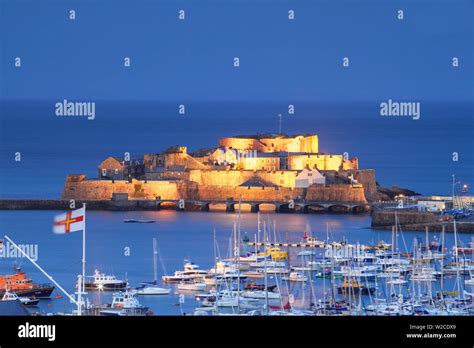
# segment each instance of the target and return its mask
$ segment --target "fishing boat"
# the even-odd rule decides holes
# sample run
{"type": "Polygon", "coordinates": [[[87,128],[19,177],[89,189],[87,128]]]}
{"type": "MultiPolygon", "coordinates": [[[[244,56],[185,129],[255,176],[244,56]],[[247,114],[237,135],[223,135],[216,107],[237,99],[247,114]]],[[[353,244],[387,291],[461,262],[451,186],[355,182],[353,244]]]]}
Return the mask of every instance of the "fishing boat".
{"type": "Polygon", "coordinates": [[[28,297],[26,298],[34,297],[38,299],[45,298],[49,298],[55,287],[50,284],[39,284],[33,283],[32,278],[27,278],[25,272],[19,271],[12,275],[0,275],[0,296],[3,296],[7,290],[14,293],[20,297],[28,297]]]}
{"type": "Polygon", "coordinates": [[[88,278],[92,278],[92,281],[85,281],[85,289],[90,290],[99,290],[108,291],[125,290],[128,285],[128,281],[124,280],[117,279],[114,275],[108,275],[101,273],[96,269],[93,276],[88,276],[88,278]]]}
{"type": "Polygon", "coordinates": [[[26,297],[20,297],[15,293],[8,290],[6,290],[1,300],[2,301],[14,301],[18,300],[25,306],[26,306],[30,307],[35,306],[39,303],[39,299],[26,297]]]}
{"type": "Polygon", "coordinates": [[[148,308],[140,304],[138,300],[132,292],[127,290],[123,292],[117,292],[113,294],[113,298],[111,304],[100,310],[100,315],[113,316],[143,316],[149,314],[148,308]]]}
{"type": "Polygon", "coordinates": [[[308,277],[301,273],[299,272],[294,271],[290,272],[288,276],[282,277],[282,281],[283,280],[294,282],[306,282],[308,279],[308,277]]]}

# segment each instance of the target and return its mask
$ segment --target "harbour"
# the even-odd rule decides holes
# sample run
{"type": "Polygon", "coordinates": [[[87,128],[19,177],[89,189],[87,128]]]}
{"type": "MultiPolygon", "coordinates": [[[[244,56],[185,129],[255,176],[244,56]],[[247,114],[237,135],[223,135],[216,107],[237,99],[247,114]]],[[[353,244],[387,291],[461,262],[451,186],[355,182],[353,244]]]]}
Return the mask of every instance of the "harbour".
{"type": "MultiPolygon", "coordinates": [[[[468,271],[461,269],[461,274],[456,274],[456,268],[446,267],[454,262],[453,246],[455,234],[445,233],[445,267],[440,268],[438,257],[420,269],[420,282],[411,279],[411,273],[395,273],[386,275],[386,266],[412,265],[415,237],[421,253],[426,243],[425,233],[400,231],[395,235],[390,231],[371,230],[369,215],[301,214],[257,214],[181,212],[168,210],[155,212],[122,212],[88,211],[87,276],[92,275],[96,269],[105,274],[127,281],[127,287],[120,286],[116,291],[87,289],[90,305],[102,307],[113,300],[114,295],[120,290],[138,291],[147,282],[158,281],[154,286],[165,290],[163,294],[151,296],[146,294],[137,296],[139,303],[147,308],[146,315],[233,315],[242,314],[267,315],[266,310],[284,315],[389,315],[401,293],[408,304],[416,293],[424,311],[430,298],[439,305],[439,296],[465,298],[467,305],[457,312],[450,304],[450,315],[470,315],[472,287],[468,271]],[[333,250],[350,250],[339,247],[343,244],[352,245],[362,254],[332,263],[328,256],[327,245],[339,245],[333,250]],[[179,279],[175,282],[163,281],[183,268],[186,262],[197,265],[204,278],[179,279]],[[241,271],[234,269],[234,276],[215,278],[218,267],[231,268],[235,259],[233,243],[240,244],[241,271]],[[399,251],[391,257],[390,248],[385,251],[388,257],[380,259],[366,246],[389,245],[397,238],[399,251]],[[289,259],[272,260],[268,258],[252,259],[253,252],[264,252],[264,248],[277,248],[289,259]],[[154,223],[128,224],[123,222],[130,219],[155,221],[154,223]],[[222,296],[227,304],[209,301],[210,296],[222,296]],[[264,224],[269,243],[262,243],[264,224]],[[439,273],[441,269],[445,272],[441,289],[439,273]],[[396,287],[400,292],[395,299],[390,295],[396,287]],[[240,220],[240,239],[234,233],[240,220]],[[410,284],[416,284],[417,292],[409,292],[410,284]],[[152,244],[156,240],[156,261],[152,244]],[[268,295],[270,304],[265,308],[265,300],[268,295]],[[265,292],[265,281],[271,291],[265,292]],[[260,227],[260,237],[257,243],[257,232],[260,227]],[[368,286],[370,291],[363,290],[368,286]]],[[[66,236],[57,236],[50,233],[48,228],[55,211],[0,211],[2,224],[15,225],[15,232],[10,234],[19,243],[31,239],[31,230],[35,230],[35,240],[38,245],[38,261],[70,294],[75,292],[76,275],[80,273],[81,248],[80,233],[66,236]]],[[[42,315],[72,313],[75,307],[56,290],[54,295],[27,310],[42,315]]],[[[11,274],[13,264],[18,266],[39,283],[45,277],[23,258],[1,260],[1,274],[11,274]]],[[[464,246],[462,259],[469,265],[472,259],[472,234],[458,233],[458,247],[464,246]]],[[[428,236],[428,245],[439,245],[443,237],[439,233],[428,236]]],[[[406,310],[392,315],[414,315],[414,309],[406,310]]],[[[336,258],[347,258],[349,254],[342,253],[336,258]]],[[[428,311],[423,315],[434,315],[428,311]]]]}

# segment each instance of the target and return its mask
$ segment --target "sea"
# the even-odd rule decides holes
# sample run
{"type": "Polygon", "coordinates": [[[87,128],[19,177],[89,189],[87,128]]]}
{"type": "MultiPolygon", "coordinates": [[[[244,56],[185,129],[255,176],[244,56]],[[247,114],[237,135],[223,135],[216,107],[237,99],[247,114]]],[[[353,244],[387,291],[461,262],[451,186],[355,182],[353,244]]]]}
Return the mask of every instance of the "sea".
{"type": "MultiPolygon", "coordinates": [[[[160,152],[173,145],[186,145],[189,151],[216,146],[219,137],[246,134],[277,132],[279,127],[278,113],[282,113],[282,132],[289,134],[313,133],[319,136],[320,152],[337,154],[346,152],[359,158],[360,168],[375,168],[378,183],[383,186],[397,186],[410,189],[424,195],[451,195],[453,174],[457,185],[473,185],[473,105],[424,103],[420,120],[380,116],[378,103],[347,103],[297,104],[294,115],[286,113],[288,104],[224,103],[187,103],[185,116],[178,113],[178,103],[163,103],[148,101],[126,102],[97,101],[95,119],[58,117],[54,113],[54,101],[10,102],[3,104],[0,133],[0,199],[59,199],[67,174],[85,173],[90,179],[96,177],[98,164],[108,156],[122,156],[126,152],[137,158],[143,154],[160,152]]],[[[87,274],[91,276],[95,269],[128,280],[132,287],[153,279],[152,239],[157,238],[159,250],[158,277],[182,269],[184,260],[195,262],[205,269],[212,267],[214,260],[213,236],[214,231],[221,256],[228,256],[233,225],[237,218],[236,213],[202,212],[179,212],[167,210],[156,212],[117,212],[87,211],[87,274]],[[125,224],[122,220],[131,218],[156,220],[154,224],[125,224]]],[[[56,235],[52,233],[52,220],[57,211],[0,211],[0,232],[20,244],[36,245],[38,249],[38,263],[69,292],[73,293],[77,274],[81,273],[82,233],[56,235]]],[[[275,236],[280,241],[300,241],[308,225],[316,238],[325,239],[328,232],[331,240],[346,240],[351,243],[374,244],[380,240],[391,241],[391,231],[370,230],[370,215],[292,214],[269,214],[261,217],[268,221],[268,226],[276,226],[275,236]]],[[[139,300],[157,315],[190,314],[198,304],[192,293],[185,294],[185,304],[179,304],[179,292],[172,286],[171,296],[144,297],[139,300]]],[[[19,266],[38,283],[48,281],[27,259],[6,257],[0,260],[0,274],[11,274],[14,266],[19,266]]],[[[72,305],[64,297],[42,301],[35,310],[45,314],[71,311],[72,305]]],[[[257,214],[247,213],[241,216],[241,231],[252,239],[257,229],[257,214]]],[[[409,252],[415,239],[424,240],[424,233],[404,231],[399,236],[409,252]]],[[[109,303],[112,294],[105,292],[89,294],[95,303],[109,303]]],[[[306,306],[307,290],[295,288],[294,293],[302,307],[306,306]]],[[[322,294],[322,280],[314,280],[315,294],[322,294]]],[[[292,263],[301,263],[296,254],[299,250],[290,250],[292,263]]],[[[454,241],[452,233],[446,235],[446,246],[450,248],[454,241]]],[[[461,241],[466,244],[473,237],[469,234],[460,234],[461,241]]],[[[439,234],[431,234],[429,239],[439,238],[439,234]]]]}

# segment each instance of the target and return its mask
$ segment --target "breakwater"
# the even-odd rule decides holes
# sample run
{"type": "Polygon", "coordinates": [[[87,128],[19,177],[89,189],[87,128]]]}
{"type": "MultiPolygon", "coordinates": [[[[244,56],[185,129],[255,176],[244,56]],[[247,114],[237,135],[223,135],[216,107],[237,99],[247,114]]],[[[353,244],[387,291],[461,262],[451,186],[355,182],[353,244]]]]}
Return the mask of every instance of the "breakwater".
{"type": "MultiPolygon", "coordinates": [[[[397,221],[402,230],[407,231],[419,231],[440,232],[444,228],[446,232],[454,232],[454,225],[452,220],[443,220],[441,216],[433,213],[427,212],[398,211],[396,212],[392,210],[388,211],[377,210],[371,213],[371,228],[376,229],[391,229],[397,221]]],[[[458,232],[467,233],[474,233],[474,221],[461,221],[456,222],[457,230],[458,232]]]]}

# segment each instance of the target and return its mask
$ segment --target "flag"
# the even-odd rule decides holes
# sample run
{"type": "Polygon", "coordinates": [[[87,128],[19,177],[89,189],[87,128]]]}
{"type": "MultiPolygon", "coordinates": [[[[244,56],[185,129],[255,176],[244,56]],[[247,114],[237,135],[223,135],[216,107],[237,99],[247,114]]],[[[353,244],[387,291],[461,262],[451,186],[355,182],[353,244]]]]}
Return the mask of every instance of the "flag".
{"type": "Polygon", "coordinates": [[[66,234],[72,232],[83,230],[84,228],[85,212],[85,208],[82,208],[71,211],[55,216],[54,221],[53,228],[53,232],[57,234],[66,234]]]}

